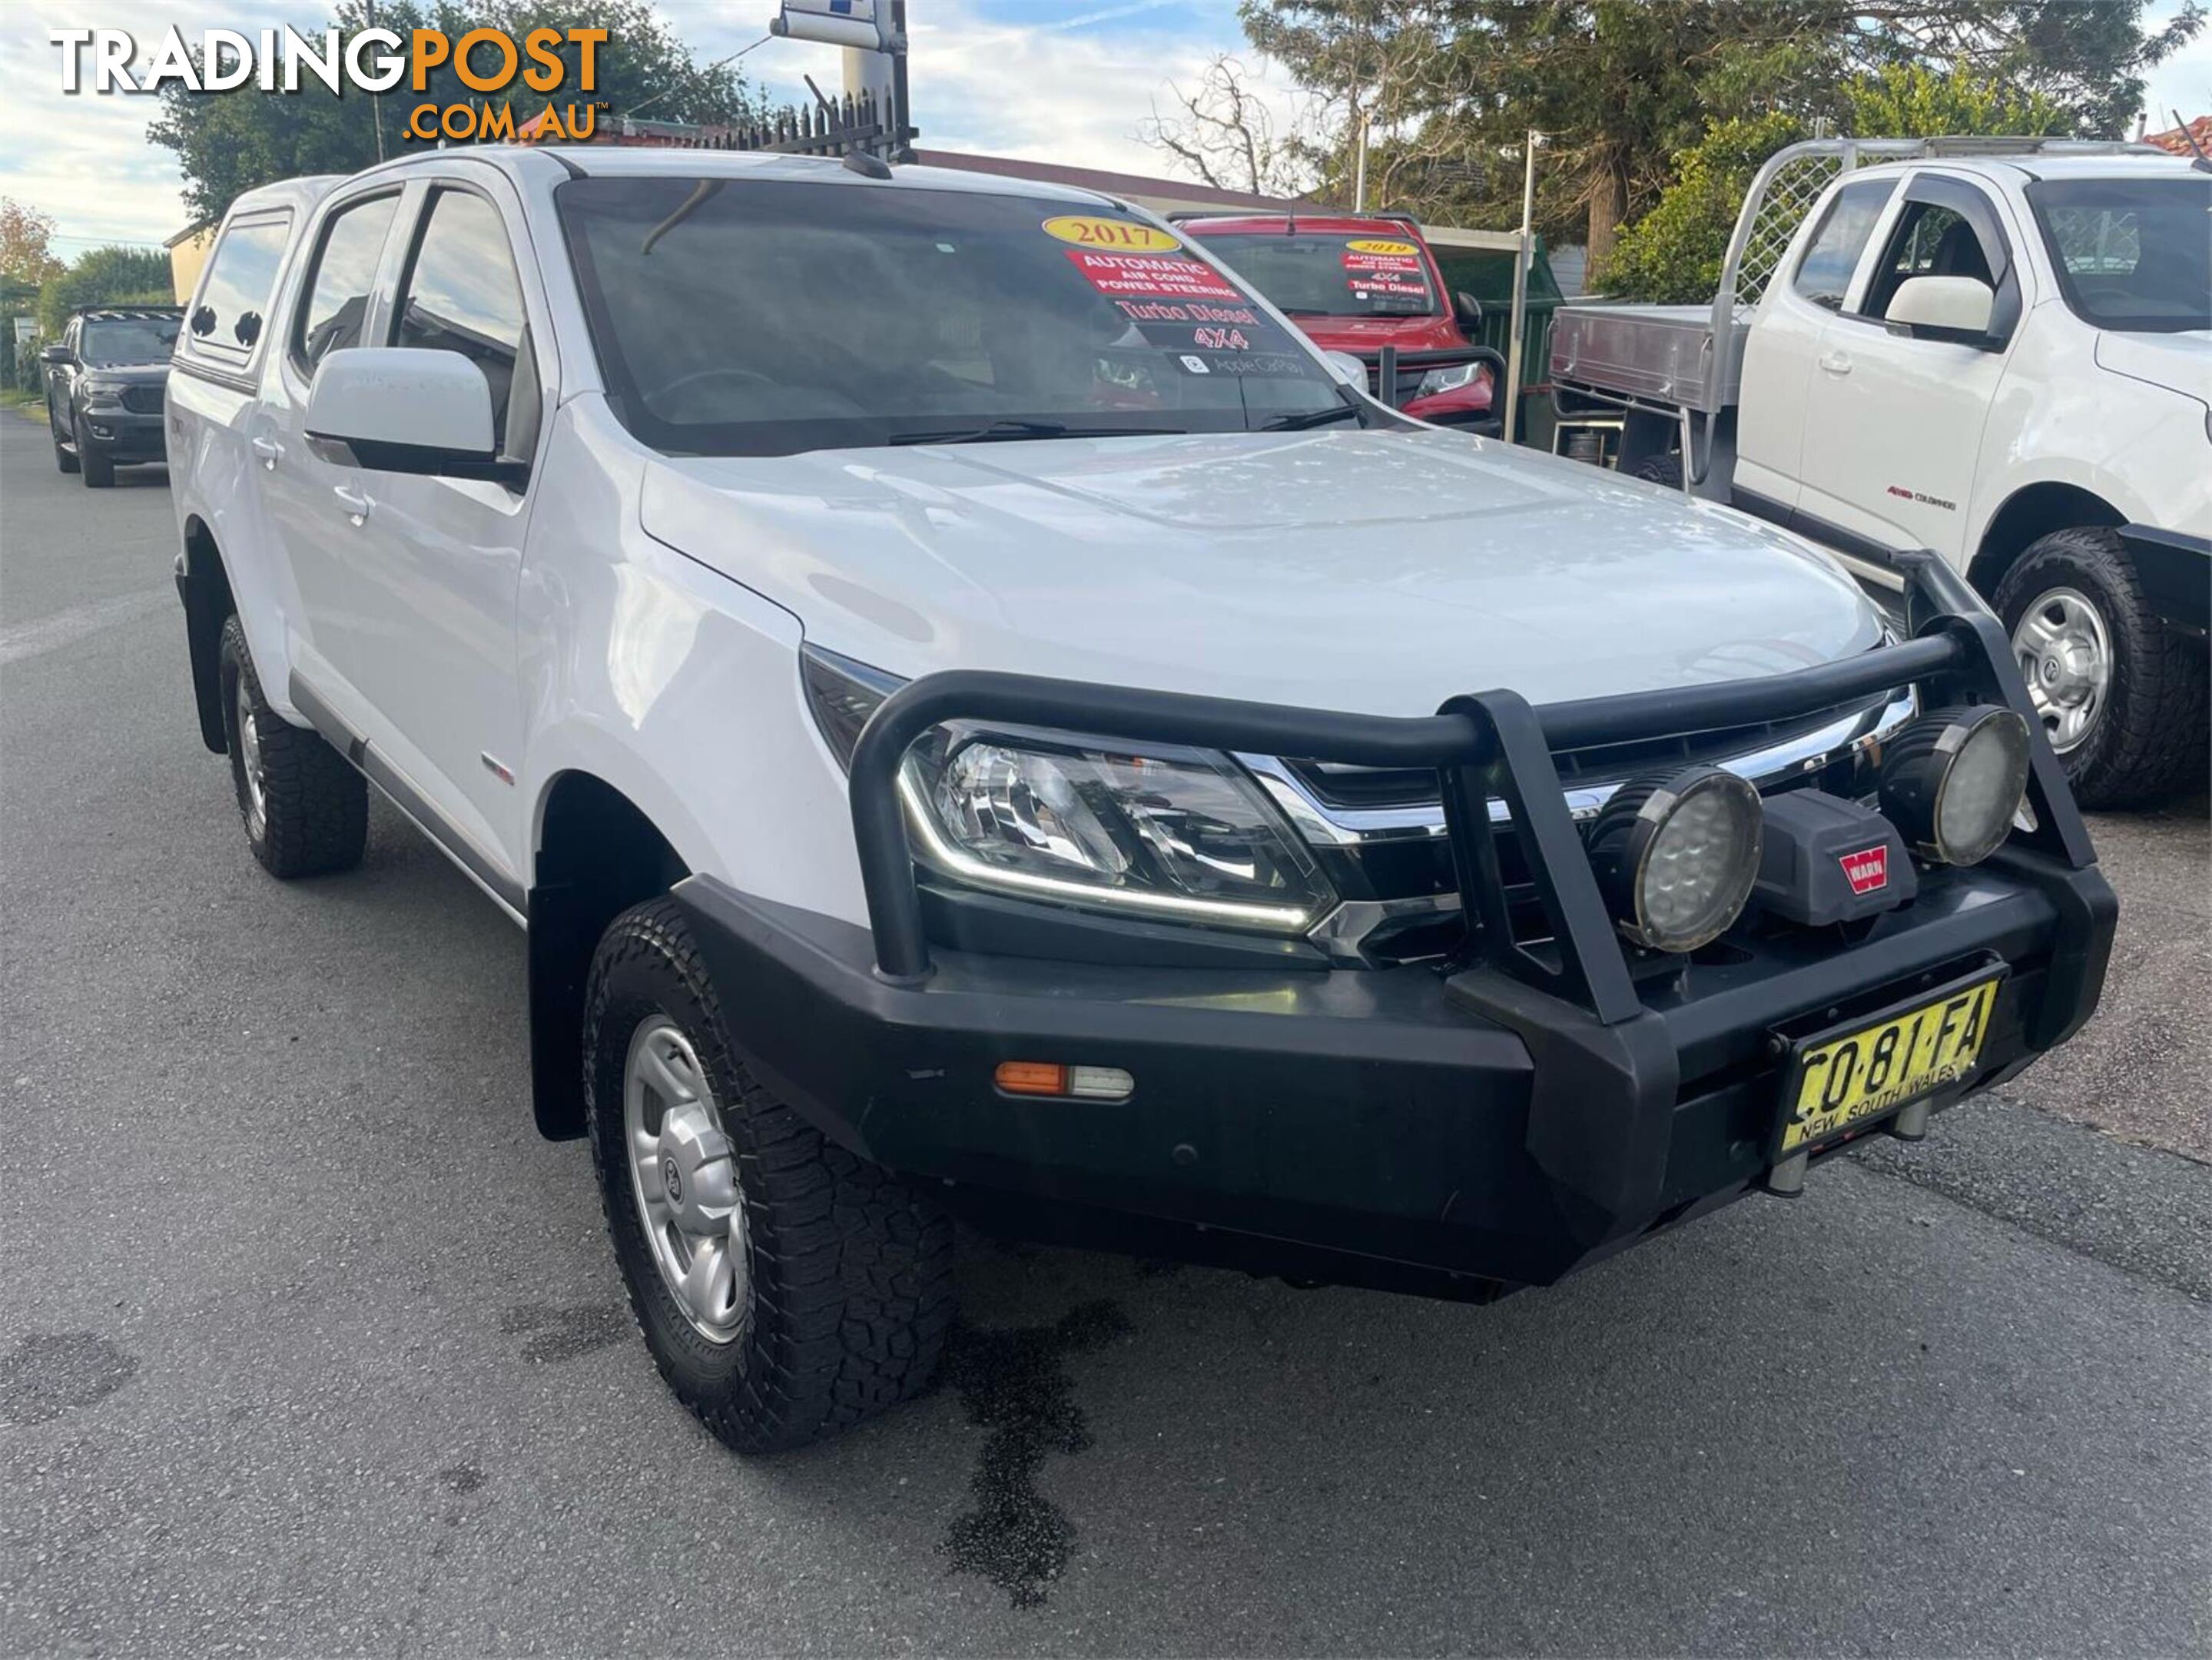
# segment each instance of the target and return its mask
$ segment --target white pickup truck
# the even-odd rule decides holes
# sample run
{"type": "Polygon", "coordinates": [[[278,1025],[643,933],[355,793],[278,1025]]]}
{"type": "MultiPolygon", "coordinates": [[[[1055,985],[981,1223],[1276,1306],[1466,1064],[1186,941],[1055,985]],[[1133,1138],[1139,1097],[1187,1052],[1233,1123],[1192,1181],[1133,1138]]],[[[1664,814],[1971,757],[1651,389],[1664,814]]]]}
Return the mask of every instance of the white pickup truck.
{"type": "Polygon", "coordinates": [[[1717,300],[1708,307],[1586,305],[1558,314],[1551,367],[1569,423],[1605,410],[1619,425],[1618,448],[1583,442],[1626,470],[1729,503],[1820,541],[1869,578],[1896,585],[1900,551],[1931,549],[1963,573],[2002,616],[2044,727],[2086,805],[2148,803],[2203,777],[2208,751],[2206,636],[2212,569],[2212,172],[2149,147],[2014,139],[1818,141],[1784,149],[1758,175],[1740,216],[1717,300]]]}
{"type": "MultiPolygon", "coordinates": [[[[1096,194],[927,168],[712,152],[480,148],[251,192],[227,216],[186,319],[166,413],[187,645],[202,737],[228,768],[248,847],[274,877],[329,876],[359,861],[373,783],[526,931],[534,1104],[545,1134],[589,1139],[612,1243],[642,1335],[675,1394],[732,1446],[772,1450],[833,1432],[924,1387],[948,1331],[953,1215],[1023,1235],[1476,1301],[1540,1284],[1753,1190],[1787,1194],[1853,1136],[1924,1134],[1931,1114],[2068,1039],[2098,1001],[2117,908],[1995,620],[1939,562],[1912,568],[1902,638],[1827,555],[1729,509],[1403,418],[1356,388],[1263,301],[1158,221],[1096,194]]],[[[424,1167],[464,1213],[501,1180],[491,1137],[481,1168],[424,1167]]],[[[1806,1280],[1858,1270],[1807,1252],[1806,1280]]]]}

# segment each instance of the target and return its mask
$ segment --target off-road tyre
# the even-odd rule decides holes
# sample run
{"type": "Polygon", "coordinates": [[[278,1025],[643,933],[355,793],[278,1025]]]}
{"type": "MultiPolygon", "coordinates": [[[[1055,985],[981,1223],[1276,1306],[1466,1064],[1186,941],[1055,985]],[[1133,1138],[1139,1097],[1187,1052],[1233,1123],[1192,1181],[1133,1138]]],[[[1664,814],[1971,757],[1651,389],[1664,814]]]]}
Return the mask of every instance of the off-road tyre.
{"type": "Polygon", "coordinates": [[[286,879],[346,871],[359,863],[366,844],[368,813],[365,778],[315,732],[292,725],[269,706],[253,668],[239,619],[234,613],[225,623],[220,642],[219,678],[225,737],[236,799],[250,848],[258,861],[273,876],[286,879]],[[241,684],[254,727],[260,760],[263,809],[258,826],[249,804],[246,751],[240,729],[241,684]]]}
{"type": "Polygon", "coordinates": [[[939,1207],[899,1180],[828,1140],[758,1080],[732,1047],[720,1010],[720,993],[710,979],[682,906],[664,897],[628,909],[608,927],[595,952],[586,990],[583,1052],[588,1131],[605,1219],[636,1323],[664,1381],[710,1432],[740,1453],[787,1450],[832,1436],[925,1390],[939,1361],[952,1316],[953,1225],[939,1207]],[[625,1141],[623,1080],[632,1036],[657,1013],[675,1023],[697,1055],[732,1147],[746,1227],[748,1310],[736,1336],[719,1344],[702,1335],[681,1311],[648,1248],[625,1141]]]}
{"type": "Polygon", "coordinates": [[[87,446],[81,439],[77,446],[83,483],[88,489],[109,489],[115,484],[115,465],[111,458],[87,446]]]}
{"type": "Polygon", "coordinates": [[[58,471],[64,475],[76,475],[80,470],[79,458],[74,449],[65,447],[57,413],[49,397],[47,403],[49,427],[58,471]]]}
{"type": "Polygon", "coordinates": [[[2116,532],[2104,527],[2077,527],[2052,532],[2031,544],[1999,581],[1992,601],[2008,638],[2039,598],[2060,588],[2075,588],[2098,606],[2110,634],[2113,660],[2107,703],[2076,749],[2060,757],[2080,805],[2095,809],[2154,805],[2205,777],[2208,759],[2207,667],[2204,645],[2165,627],[2147,599],[2116,532]]]}
{"type": "Polygon", "coordinates": [[[1647,457],[1633,469],[1631,477],[1679,491],[1683,482],[1682,462],[1679,453],[1671,453],[1647,457]]]}
{"type": "Polygon", "coordinates": [[[740,1452],[778,1452],[836,1434],[930,1388],[952,1318],[953,1223],[940,1207],[887,1171],[838,1146],[756,1079],[722,1026],[721,994],[708,976],[683,907],[665,896],[621,914],[599,941],[584,1000],[584,1099],[602,1209],[638,1329],[669,1389],[715,1437],[740,1452]],[[656,1013],[673,1020],[698,1056],[732,1146],[748,1252],[748,1311],[735,1339],[712,1342],[684,1316],[650,1254],[629,1161],[622,1093],[631,1037],[656,1013]]]}

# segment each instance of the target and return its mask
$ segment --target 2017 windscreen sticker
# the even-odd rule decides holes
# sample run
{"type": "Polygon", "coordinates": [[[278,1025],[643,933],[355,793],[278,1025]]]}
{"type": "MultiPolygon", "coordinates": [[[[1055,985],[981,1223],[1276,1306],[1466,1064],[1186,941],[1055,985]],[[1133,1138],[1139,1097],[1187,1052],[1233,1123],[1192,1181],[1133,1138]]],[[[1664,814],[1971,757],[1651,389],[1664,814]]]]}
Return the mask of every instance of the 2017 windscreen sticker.
{"type": "Polygon", "coordinates": [[[1065,216],[1044,222],[1046,233],[1071,244],[1066,255],[1086,282],[1121,311],[1147,344],[1161,350],[1177,368],[1190,374],[1273,375],[1305,374],[1306,360],[1286,334],[1214,270],[1188,253],[1176,239],[1152,227],[1112,219],[1065,216]]]}

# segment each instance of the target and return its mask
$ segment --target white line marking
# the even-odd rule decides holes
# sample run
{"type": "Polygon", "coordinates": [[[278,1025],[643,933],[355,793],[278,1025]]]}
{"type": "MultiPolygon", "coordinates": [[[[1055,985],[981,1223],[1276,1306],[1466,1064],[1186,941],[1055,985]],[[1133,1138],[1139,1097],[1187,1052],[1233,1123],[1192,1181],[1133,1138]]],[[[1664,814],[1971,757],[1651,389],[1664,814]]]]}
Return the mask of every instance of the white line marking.
{"type": "Polygon", "coordinates": [[[0,629],[0,666],[74,644],[100,631],[154,612],[164,605],[177,605],[179,602],[173,587],[143,591],[72,608],[22,623],[0,629]]]}

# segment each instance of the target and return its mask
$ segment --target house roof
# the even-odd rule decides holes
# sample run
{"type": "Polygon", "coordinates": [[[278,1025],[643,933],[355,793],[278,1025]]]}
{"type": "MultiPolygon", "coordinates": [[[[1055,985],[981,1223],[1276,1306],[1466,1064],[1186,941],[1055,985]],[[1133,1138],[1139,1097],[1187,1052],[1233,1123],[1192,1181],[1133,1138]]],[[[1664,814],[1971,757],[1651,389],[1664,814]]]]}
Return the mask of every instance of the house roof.
{"type": "Polygon", "coordinates": [[[2205,153],[2212,155],[2212,114],[2197,118],[2182,127],[2172,128],[2162,132],[2146,135],[2143,141],[2179,155],[2192,158],[2196,153],[2185,135],[2193,136],[2205,153]]]}

